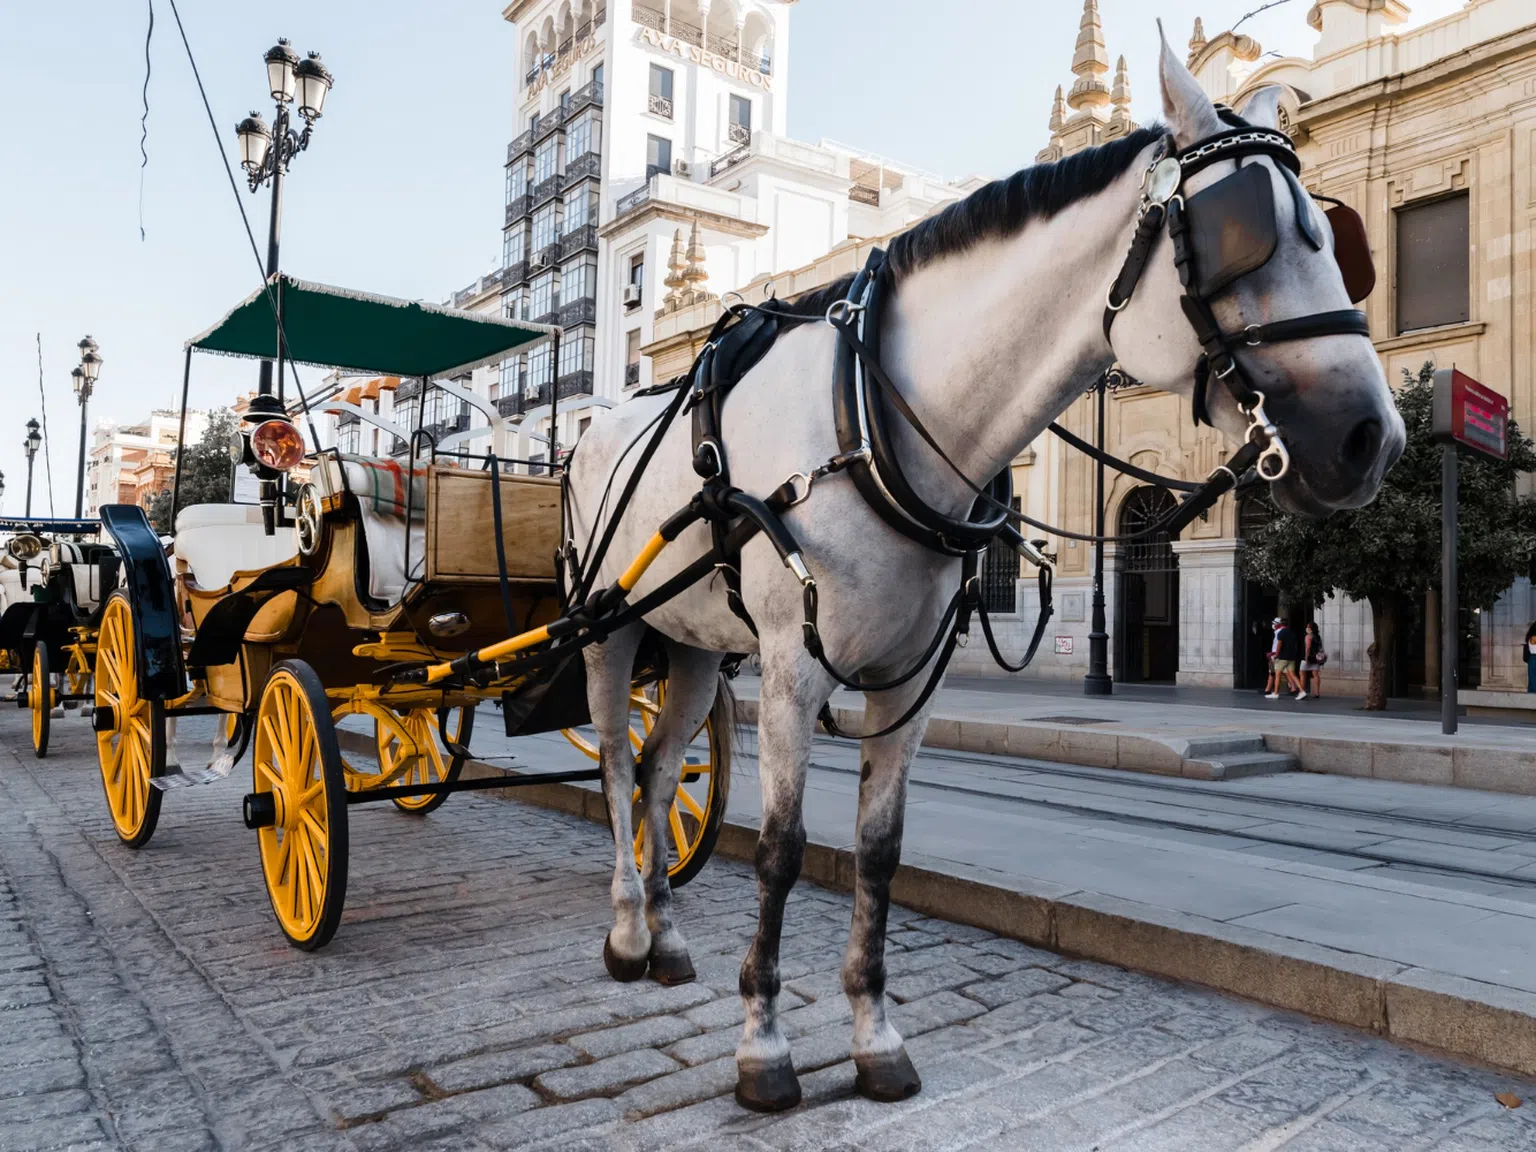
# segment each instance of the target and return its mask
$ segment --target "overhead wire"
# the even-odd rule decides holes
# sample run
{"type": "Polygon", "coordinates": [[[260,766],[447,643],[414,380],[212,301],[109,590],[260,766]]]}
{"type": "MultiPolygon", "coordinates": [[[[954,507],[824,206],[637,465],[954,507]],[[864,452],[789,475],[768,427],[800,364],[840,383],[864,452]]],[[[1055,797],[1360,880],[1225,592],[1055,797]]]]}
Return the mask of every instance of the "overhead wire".
{"type": "Polygon", "coordinates": [[[148,25],[145,41],[145,58],[146,70],[142,92],[143,110],[141,118],[141,167],[139,179],[138,214],[142,242],[147,238],[144,224],[144,189],[148,158],[147,153],[147,133],[149,109],[148,92],[152,69],[150,50],[154,25],[153,0],[147,0],[148,12],[148,25]]]}
{"type": "Polygon", "coordinates": [[[48,486],[49,514],[54,515],[53,483],[51,472],[51,440],[48,433],[41,340],[41,335],[39,331],[36,336],[38,363],[38,380],[40,397],[45,464],[48,486]]]}

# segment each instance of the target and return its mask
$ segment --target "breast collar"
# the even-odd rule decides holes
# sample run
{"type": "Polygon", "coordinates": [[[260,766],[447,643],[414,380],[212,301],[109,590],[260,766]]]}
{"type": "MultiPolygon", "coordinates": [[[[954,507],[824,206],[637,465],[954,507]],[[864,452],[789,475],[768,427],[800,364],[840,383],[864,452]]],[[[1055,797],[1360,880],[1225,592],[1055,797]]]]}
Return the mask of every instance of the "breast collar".
{"type": "Polygon", "coordinates": [[[1330,311],[1263,324],[1251,324],[1235,335],[1223,332],[1209,303],[1222,290],[1202,292],[1197,245],[1193,242],[1183,187],[1190,177],[1215,163],[1263,154],[1297,175],[1301,166],[1290,137],[1276,130],[1248,125],[1228,113],[1227,122],[1242,124],[1208,137],[1177,153],[1171,136],[1165,138],[1161,152],[1144,173],[1140,216],[1127,256],[1107,295],[1102,328],[1108,340],[1115,316],[1127,306],[1149,260],[1157,235],[1166,226],[1183,290],[1181,306],[1203,350],[1194,368],[1195,389],[1193,403],[1196,422],[1210,423],[1204,395],[1211,375],[1223,382],[1249,422],[1244,439],[1263,448],[1256,467],[1263,480],[1274,482],[1288,474],[1291,459],[1279,430],[1264,411],[1265,395],[1254,387],[1235,351],[1240,348],[1333,335],[1370,335],[1366,315],[1358,309],[1330,311]]]}

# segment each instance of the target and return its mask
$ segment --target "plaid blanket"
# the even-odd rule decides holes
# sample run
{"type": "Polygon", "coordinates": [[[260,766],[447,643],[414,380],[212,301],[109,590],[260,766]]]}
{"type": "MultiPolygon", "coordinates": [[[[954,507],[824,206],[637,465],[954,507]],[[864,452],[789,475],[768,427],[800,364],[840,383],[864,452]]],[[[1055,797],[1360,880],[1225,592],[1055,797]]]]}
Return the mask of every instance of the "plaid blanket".
{"type": "Polygon", "coordinates": [[[403,518],[407,511],[407,481],[410,485],[409,504],[412,521],[424,520],[426,516],[426,467],[416,467],[409,470],[409,481],[406,468],[393,459],[341,454],[347,469],[347,481],[358,501],[366,503],[376,514],[403,518]]]}

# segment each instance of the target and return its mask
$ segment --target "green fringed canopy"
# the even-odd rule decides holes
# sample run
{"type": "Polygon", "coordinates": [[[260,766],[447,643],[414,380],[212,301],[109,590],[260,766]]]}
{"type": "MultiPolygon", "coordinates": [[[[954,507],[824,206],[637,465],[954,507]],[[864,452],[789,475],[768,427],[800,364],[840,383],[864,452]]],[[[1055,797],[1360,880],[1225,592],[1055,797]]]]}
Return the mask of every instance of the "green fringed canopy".
{"type": "MultiPolygon", "coordinates": [[[[359,292],[278,276],[271,281],[272,294],[280,294],[289,361],[355,372],[429,378],[499,359],[518,347],[552,334],[552,327],[359,292]]],[[[277,329],[270,295],[263,288],[244,300],[213,327],[187,342],[187,347],[219,354],[265,359],[277,358],[277,329]]]]}

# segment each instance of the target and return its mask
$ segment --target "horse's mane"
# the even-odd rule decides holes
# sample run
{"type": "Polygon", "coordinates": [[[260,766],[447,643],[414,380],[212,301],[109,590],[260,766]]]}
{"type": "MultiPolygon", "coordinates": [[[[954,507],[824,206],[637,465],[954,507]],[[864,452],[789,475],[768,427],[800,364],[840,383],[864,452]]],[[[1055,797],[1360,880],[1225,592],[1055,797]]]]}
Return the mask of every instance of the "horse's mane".
{"type": "MultiPolygon", "coordinates": [[[[984,239],[1014,235],[1032,220],[1048,218],[1075,202],[1098,194],[1127,170],[1139,154],[1167,132],[1161,125],[1150,125],[1101,146],[1089,148],[1054,162],[1034,165],[986,185],[893,238],[887,249],[890,267],[898,281],[927,262],[965,251],[984,239]]],[[[822,314],[833,301],[846,295],[854,278],[851,274],[825,286],[784,302],[783,309],[798,315],[822,314]]]]}

